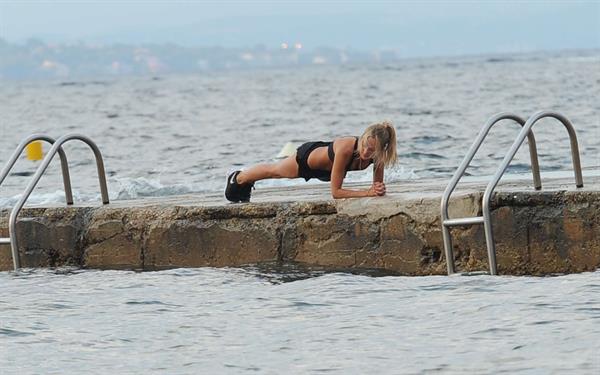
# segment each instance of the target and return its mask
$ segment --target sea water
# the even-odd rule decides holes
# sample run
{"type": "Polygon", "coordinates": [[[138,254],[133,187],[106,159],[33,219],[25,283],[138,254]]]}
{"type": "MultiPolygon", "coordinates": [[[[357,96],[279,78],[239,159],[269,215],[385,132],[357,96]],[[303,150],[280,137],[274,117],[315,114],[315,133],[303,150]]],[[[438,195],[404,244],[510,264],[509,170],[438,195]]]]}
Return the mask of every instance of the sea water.
{"type": "Polygon", "coordinates": [[[464,276],[407,277],[320,271],[288,266],[281,269],[274,267],[230,269],[200,268],[137,273],[124,271],[67,270],[27,270],[17,273],[0,272],[0,369],[2,374],[75,374],[88,373],[141,374],[233,374],[238,373],[285,374],[417,374],[430,373],[475,374],[517,373],[536,374],[600,374],[600,272],[550,277],[464,276]]]}
{"type": "MultiPolygon", "coordinates": [[[[0,374],[151,373],[409,373],[600,373],[600,272],[542,278],[501,276],[405,277],[367,273],[332,272],[287,265],[270,267],[180,269],[157,272],[102,271],[65,269],[0,272],[0,374]]],[[[196,75],[23,82],[3,81],[0,87],[0,165],[5,162],[22,137],[38,132],[57,137],[71,131],[91,136],[103,152],[112,200],[222,191],[227,171],[274,159],[283,145],[359,134],[368,124],[385,119],[393,120],[398,133],[399,165],[386,172],[386,182],[435,177],[447,182],[486,119],[499,111],[511,111],[526,118],[536,110],[551,109],[567,115],[577,130],[583,168],[599,169],[600,147],[600,50],[519,55],[409,60],[391,65],[348,66],[204,73],[196,75]]],[[[542,172],[572,168],[566,131],[553,119],[543,119],[535,128],[542,172]]],[[[95,201],[99,196],[93,154],[79,143],[66,144],[76,201],[95,201]]],[[[495,127],[467,173],[474,176],[491,175],[518,132],[520,126],[506,122],[495,127]]],[[[40,163],[21,159],[0,189],[0,207],[12,206],[40,163]]],[[[54,203],[63,201],[59,162],[54,160],[29,202],[54,203]]],[[[528,171],[527,147],[522,147],[508,172],[528,171]]],[[[302,179],[258,182],[256,187],[303,184],[310,188],[302,179]]],[[[370,181],[370,171],[348,173],[349,181],[370,181]]]]}

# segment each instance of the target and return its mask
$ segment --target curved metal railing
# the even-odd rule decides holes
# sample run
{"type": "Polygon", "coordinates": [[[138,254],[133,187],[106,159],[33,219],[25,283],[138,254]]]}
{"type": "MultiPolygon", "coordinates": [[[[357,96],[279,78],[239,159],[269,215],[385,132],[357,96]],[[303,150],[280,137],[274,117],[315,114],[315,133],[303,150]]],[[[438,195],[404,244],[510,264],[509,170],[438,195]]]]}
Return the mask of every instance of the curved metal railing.
{"type": "Polygon", "coordinates": [[[549,117],[557,119],[566,127],[570,140],[572,159],[577,189],[583,187],[583,180],[577,138],[574,128],[569,120],[561,114],[551,111],[541,111],[534,113],[525,123],[517,116],[507,113],[503,113],[493,116],[486,124],[482,130],[445,190],[441,204],[442,230],[448,274],[455,273],[451,238],[449,230],[449,226],[483,224],[485,233],[489,264],[489,272],[493,275],[497,274],[496,254],[492,228],[490,207],[492,194],[498,183],[526,137],[529,137],[529,145],[532,164],[532,170],[534,177],[534,185],[537,190],[541,189],[541,183],[535,141],[531,130],[534,124],[542,118],[549,117]],[[510,118],[520,123],[522,128],[492,179],[487,186],[482,199],[482,206],[483,216],[454,219],[448,219],[448,203],[450,195],[491,127],[495,123],[505,118],[510,118]]]}
{"type": "MultiPolygon", "coordinates": [[[[443,194],[441,204],[441,208],[442,230],[448,274],[454,273],[455,271],[451,237],[449,226],[476,224],[481,223],[482,217],[451,219],[449,218],[448,209],[449,200],[452,193],[477,152],[493,126],[499,122],[506,119],[515,121],[523,127],[526,122],[522,118],[512,113],[503,112],[495,115],[488,119],[481,130],[455,173],[446,188],[443,194]]],[[[537,191],[542,187],[541,182],[536,143],[533,132],[527,132],[534,186],[537,191]]]]}
{"type": "MultiPolygon", "coordinates": [[[[55,139],[51,137],[41,134],[33,134],[23,140],[17,147],[0,173],[0,185],[4,182],[10,171],[27,145],[35,141],[41,140],[53,144],[55,143],[55,139]]],[[[63,178],[63,183],[65,192],[66,204],[71,206],[73,203],[73,199],[68,164],[67,158],[65,153],[61,146],[58,150],[60,159],[63,178]]]]}
{"type": "Polygon", "coordinates": [[[60,152],[62,145],[68,141],[73,140],[80,140],[87,144],[92,150],[95,156],[100,186],[102,200],[103,204],[108,204],[109,200],[104,165],[101,153],[99,149],[91,139],[83,135],[77,134],[68,134],[57,139],[44,158],[20,199],[12,210],[9,220],[9,233],[14,267],[16,271],[20,266],[20,261],[18,249],[18,242],[16,234],[16,225],[18,215],[35,187],[55,155],[60,152]]]}
{"type": "Polygon", "coordinates": [[[559,113],[551,111],[540,111],[533,114],[528,120],[512,145],[492,179],[488,184],[484,193],[482,205],[484,227],[491,274],[493,275],[497,274],[496,257],[495,246],[493,237],[490,208],[491,204],[491,199],[493,192],[528,133],[536,122],[545,117],[551,117],[557,119],[566,127],[570,140],[572,160],[576,185],[576,189],[583,187],[583,180],[577,139],[574,127],[566,117],[559,113]]]}

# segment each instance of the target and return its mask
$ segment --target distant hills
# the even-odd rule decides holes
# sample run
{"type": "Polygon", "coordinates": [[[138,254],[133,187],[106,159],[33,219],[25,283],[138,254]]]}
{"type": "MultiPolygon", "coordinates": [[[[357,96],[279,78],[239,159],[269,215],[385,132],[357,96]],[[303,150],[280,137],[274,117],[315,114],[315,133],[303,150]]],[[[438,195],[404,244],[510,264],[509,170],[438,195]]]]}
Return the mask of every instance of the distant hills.
{"type": "Polygon", "coordinates": [[[258,45],[248,48],[198,47],[184,47],[174,44],[154,44],[140,45],[114,44],[106,45],[85,43],[61,44],[49,44],[37,39],[31,39],[22,44],[12,44],[0,38],[0,79],[17,79],[75,78],[134,75],[158,75],[176,73],[190,73],[207,71],[317,65],[332,65],[358,63],[389,63],[400,59],[399,54],[392,50],[382,50],[371,52],[365,52],[325,47],[320,47],[307,51],[301,44],[291,45],[283,44],[275,48],[258,45]]]}

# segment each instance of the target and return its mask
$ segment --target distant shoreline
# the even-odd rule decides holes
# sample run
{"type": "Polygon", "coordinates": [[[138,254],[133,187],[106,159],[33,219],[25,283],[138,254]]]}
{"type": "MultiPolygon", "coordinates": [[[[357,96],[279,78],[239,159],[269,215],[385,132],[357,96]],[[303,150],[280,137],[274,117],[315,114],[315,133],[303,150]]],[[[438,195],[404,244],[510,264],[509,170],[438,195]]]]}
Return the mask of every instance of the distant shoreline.
{"type": "Polygon", "coordinates": [[[156,77],[167,75],[279,69],[327,66],[345,66],[349,67],[369,65],[394,66],[443,59],[449,61],[479,60],[483,59],[490,63],[511,60],[525,60],[539,55],[554,56],[573,55],[584,58],[596,58],[600,61],[600,49],[575,49],[460,55],[411,57],[391,48],[369,51],[327,47],[318,47],[311,49],[305,49],[301,46],[282,46],[278,48],[272,48],[261,45],[245,48],[203,47],[184,47],[174,44],[160,44],[132,45],[120,44],[102,45],[81,43],[55,44],[46,43],[40,40],[32,39],[23,44],[16,44],[0,39],[0,80],[55,80],[72,81],[90,79],[139,76],[156,77]]]}

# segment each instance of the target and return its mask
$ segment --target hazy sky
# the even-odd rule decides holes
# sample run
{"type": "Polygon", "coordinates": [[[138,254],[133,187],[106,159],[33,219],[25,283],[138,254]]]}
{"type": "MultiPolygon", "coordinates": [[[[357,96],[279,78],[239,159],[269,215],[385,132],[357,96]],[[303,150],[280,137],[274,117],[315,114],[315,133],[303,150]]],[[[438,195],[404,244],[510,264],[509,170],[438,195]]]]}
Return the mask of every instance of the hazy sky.
{"type": "Polygon", "coordinates": [[[374,1],[199,1],[116,1],[54,1],[0,0],[0,37],[12,42],[19,42],[34,37],[50,42],[139,43],[174,43],[191,46],[211,46],[242,47],[260,44],[275,48],[283,42],[292,43],[301,42],[306,49],[318,46],[347,47],[363,50],[393,48],[408,56],[484,53],[575,48],[600,48],[600,0],[586,1],[374,1]]]}

